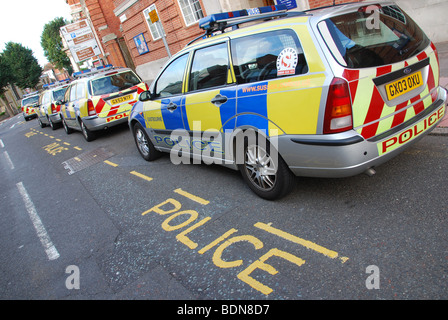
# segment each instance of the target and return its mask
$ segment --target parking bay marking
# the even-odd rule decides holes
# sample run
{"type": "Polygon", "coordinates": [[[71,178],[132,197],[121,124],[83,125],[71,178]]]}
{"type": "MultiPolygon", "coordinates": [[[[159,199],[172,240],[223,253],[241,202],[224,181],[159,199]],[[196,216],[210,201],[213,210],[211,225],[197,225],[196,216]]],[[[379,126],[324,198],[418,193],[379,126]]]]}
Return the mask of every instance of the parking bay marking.
{"type": "Polygon", "coordinates": [[[60,256],[56,248],[53,244],[39,216],[35,207],[24,186],[22,182],[16,183],[16,185],[21,195],[30,218],[32,222],[37,234],[40,241],[43,246],[49,260],[55,260],[60,256]]]}
{"type": "MultiPolygon", "coordinates": [[[[182,210],[182,203],[178,200],[169,197],[168,199],[146,211],[142,213],[142,217],[152,212],[156,213],[160,216],[164,216],[168,217],[161,224],[162,229],[168,232],[185,229],[176,235],[176,240],[187,246],[191,250],[198,248],[199,244],[191,239],[193,232],[203,226],[212,219],[207,217],[195,223],[199,215],[196,210],[182,210]],[[186,217],[185,221],[179,222],[179,217],[186,217]],[[172,221],[177,221],[175,225],[172,221]]],[[[263,248],[264,244],[261,240],[250,234],[236,235],[238,229],[232,228],[197,251],[201,255],[216,247],[212,255],[212,260],[215,265],[220,268],[233,268],[243,265],[243,260],[239,259],[231,261],[222,260],[223,252],[232,245],[239,242],[247,242],[253,245],[255,250],[259,250],[263,248]]],[[[306,261],[288,252],[275,248],[271,248],[257,260],[249,264],[244,270],[237,274],[237,278],[244,282],[256,290],[266,295],[272,293],[273,289],[262,283],[250,275],[257,269],[259,269],[273,275],[279,273],[273,266],[267,263],[267,260],[275,256],[301,267],[306,261]]],[[[339,257],[338,253],[316,244],[312,242],[293,235],[265,223],[257,222],[254,227],[267,232],[316,252],[320,253],[332,259],[339,257]]],[[[190,199],[203,199],[202,204],[209,201],[196,196],[181,189],[177,189],[173,191],[190,199]]],[[[343,263],[349,259],[346,257],[339,258],[343,263]]]]}

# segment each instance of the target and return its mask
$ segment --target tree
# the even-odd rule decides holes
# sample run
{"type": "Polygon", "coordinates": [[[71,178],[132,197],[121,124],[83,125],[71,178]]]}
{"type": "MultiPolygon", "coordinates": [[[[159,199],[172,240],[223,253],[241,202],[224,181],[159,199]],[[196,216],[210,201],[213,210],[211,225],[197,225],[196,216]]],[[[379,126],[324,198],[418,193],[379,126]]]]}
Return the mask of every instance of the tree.
{"type": "Polygon", "coordinates": [[[2,53],[0,53],[0,95],[3,94],[4,90],[5,87],[9,84],[12,79],[11,78],[11,74],[9,66],[6,62],[4,58],[2,53]]]}
{"type": "Polygon", "coordinates": [[[69,59],[63,49],[62,39],[60,35],[60,28],[66,25],[68,22],[63,19],[62,17],[58,17],[51,21],[45,25],[41,37],[41,45],[44,51],[44,54],[48,60],[50,62],[57,68],[61,70],[65,68],[70,74],[74,71],[72,67],[69,59]]]}
{"type": "Polygon", "coordinates": [[[22,89],[33,88],[38,84],[42,72],[42,68],[33,54],[32,50],[18,43],[8,42],[5,46],[2,56],[3,56],[2,63],[7,65],[9,70],[6,73],[9,79],[8,84],[15,84],[22,89]]]}

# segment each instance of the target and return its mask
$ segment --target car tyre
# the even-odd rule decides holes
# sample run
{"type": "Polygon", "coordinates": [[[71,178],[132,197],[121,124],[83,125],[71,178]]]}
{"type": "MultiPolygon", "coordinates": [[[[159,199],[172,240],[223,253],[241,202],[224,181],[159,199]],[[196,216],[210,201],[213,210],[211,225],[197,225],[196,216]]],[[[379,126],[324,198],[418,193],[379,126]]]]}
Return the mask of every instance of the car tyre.
{"type": "Polygon", "coordinates": [[[40,118],[38,118],[38,122],[41,128],[47,127],[45,126],[47,125],[43,123],[40,118]]]}
{"type": "Polygon", "coordinates": [[[62,120],[61,118],[62,122],[62,125],[66,133],[67,134],[71,134],[73,131],[73,129],[69,128],[64,118],[62,117],[61,116],[62,120]]]}
{"type": "Polygon", "coordinates": [[[56,125],[52,122],[50,118],[48,117],[49,124],[52,130],[56,130],[56,125]]]}
{"type": "Polygon", "coordinates": [[[78,120],[80,121],[81,130],[84,137],[87,142],[93,141],[96,137],[94,133],[95,132],[93,132],[87,128],[82,120],[78,120]]]}
{"type": "Polygon", "coordinates": [[[270,150],[276,151],[267,139],[266,146],[261,146],[258,142],[259,136],[256,142],[248,143],[246,139],[244,146],[244,164],[237,164],[244,180],[251,190],[260,197],[269,200],[276,200],[285,196],[293,190],[295,182],[295,176],[282,158],[280,154],[277,154],[277,159],[271,156],[270,150]]]}
{"type": "Polygon", "coordinates": [[[148,135],[143,127],[140,123],[136,123],[133,127],[133,134],[136,145],[139,152],[143,158],[147,161],[152,161],[160,157],[162,153],[160,151],[156,150],[148,135]]]}

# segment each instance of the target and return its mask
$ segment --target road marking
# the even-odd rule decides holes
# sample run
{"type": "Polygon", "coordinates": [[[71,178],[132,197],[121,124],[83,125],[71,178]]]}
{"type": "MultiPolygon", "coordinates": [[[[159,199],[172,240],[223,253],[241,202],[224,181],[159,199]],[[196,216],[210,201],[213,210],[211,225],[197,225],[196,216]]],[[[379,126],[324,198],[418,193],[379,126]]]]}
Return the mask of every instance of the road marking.
{"type": "Polygon", "coordinates": [[[3,148],[4,148],[4,145],[2,140],[0,138],[0,147],[3,148]]]}
{"type": "Polygon", "coordinates": [[[147,181],[151,181],[154,179],[152,178],[147,176],[135,171],[133,171],[129,173],[132,174],[143,179],[147,181]]]}
{"type": "Polygon", "coordinates": [[[40,218],[37,213],[36,209],[25,188],[22,182],[16,183],[16,185],[21,195],[24,202],[29,215],[32,222],[39,238],[44,248],[49,260],[55,260],[60,256],[56,248],[53,244],[40,218]]]}
{"type": "Polygon", "coordinates": [[[7,151],[6,150],[3,154],[11,170],[14,170],[15,168],[15,167],[7,151]]]}
{"type": "MultiPolygon", "coordinates": [[[[312,242],[298,237],[276,228],[275,228],[268,224],[257,222],[254,226],[269,233],[273,234],[290,241],[297,244],[304,246],[309,249],[313,250],[326,256],[330,258],[334,259],[338,257],[338,253],[323,247],[312,242]]],[[[347,260],[342,259],[344,263],[347,260]]]]}
{"type": "Polygon", "coordinates": [[[179,188],[173,191],[192,200],[203,205],[206,205],[210,203],[210,201],[204,199],[189,193],[179,188]]]}
{"type": "Polygon", "coordinates": [[[106,160],[103,162],[109,165],[114,167],[118,167],[118,164],[116,164],[110,161],[106,160]]]}

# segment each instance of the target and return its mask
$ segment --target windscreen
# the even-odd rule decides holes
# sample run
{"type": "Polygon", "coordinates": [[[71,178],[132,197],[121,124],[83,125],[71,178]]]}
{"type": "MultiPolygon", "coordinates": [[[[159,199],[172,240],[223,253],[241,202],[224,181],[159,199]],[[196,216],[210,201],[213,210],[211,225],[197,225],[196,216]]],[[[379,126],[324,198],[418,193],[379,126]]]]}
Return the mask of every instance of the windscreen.
{"type": "Polygon", "coordinates": [[[376,7],[378,6],[361,7],[359,11],[329,18],[319,24],[319,29],[329,48],[339,63],[350,68],[360,68],[375,67],[399,62],[407,59],[422,51],[431,43],[417,24],[403,11],[396,5],[376,7]]]}
{"type": "Polygon", "coordinates": [[[92,95],[101,95],[108,94],[124,90],[139,84],[142,81],[131,71],[126,71],[126,72],[107,74],[105,76],[91,81],[92,87],[92,95]]]}

